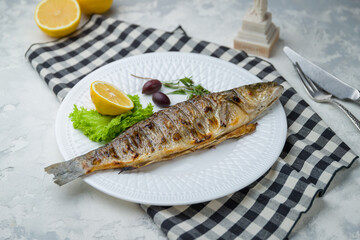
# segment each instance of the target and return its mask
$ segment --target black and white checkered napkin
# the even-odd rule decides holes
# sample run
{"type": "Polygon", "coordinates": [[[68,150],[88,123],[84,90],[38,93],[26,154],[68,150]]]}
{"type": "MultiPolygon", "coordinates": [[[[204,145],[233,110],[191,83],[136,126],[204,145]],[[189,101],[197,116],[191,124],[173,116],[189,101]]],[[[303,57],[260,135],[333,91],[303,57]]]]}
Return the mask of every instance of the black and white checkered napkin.
{"type": "Polygon", "coordinates": [[[288,134],[284,148],[279,158],[267,173],[249,186],[228,196],[208,202],[191,205],[166,207],[142,205],[143,209],[148,213],[169,239],[192,239],[196,238],[211,239],[283,239],[287,237],[301,215],[308,210],[317,194],[322,195],[338,170],[349,167],[357,157],[335,134],[283,78],[277,72],[271,64],[257,57],[249,57],[246,53],[189,37],[179,28],[173,33],[151,28],[147,28],[113,19],[94,15],[82,28],[69,37],[52,42],[32,45],[26,53],[26,57],[57,97],[61,101],[75,84],[95,69],[113,61],[129,56],[152,52],[177,51],[198,53],[223,59],[244,68],[265,81],[275,81],[285,86],[285,91],[280,100],[287,114],[288,134]]]}

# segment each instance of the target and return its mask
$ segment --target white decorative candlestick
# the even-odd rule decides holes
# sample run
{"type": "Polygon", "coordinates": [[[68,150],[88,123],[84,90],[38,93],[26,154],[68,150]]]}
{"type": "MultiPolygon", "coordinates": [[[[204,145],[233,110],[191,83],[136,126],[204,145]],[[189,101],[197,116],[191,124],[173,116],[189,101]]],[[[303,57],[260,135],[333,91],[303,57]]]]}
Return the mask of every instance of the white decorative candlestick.
{"type": "Polygon", "coordinates": [[[234,40],[234,48],[246,51],[248,53],[256,55],[265,57],[269,57],[272,49],[279,37],[279,28],[275,26],[272,22],[272,16],[270,12],[267,12],[267,0],[254,0],[254,6],[252,9],[248,10],[243,19],[242,27],[234,40]]]}

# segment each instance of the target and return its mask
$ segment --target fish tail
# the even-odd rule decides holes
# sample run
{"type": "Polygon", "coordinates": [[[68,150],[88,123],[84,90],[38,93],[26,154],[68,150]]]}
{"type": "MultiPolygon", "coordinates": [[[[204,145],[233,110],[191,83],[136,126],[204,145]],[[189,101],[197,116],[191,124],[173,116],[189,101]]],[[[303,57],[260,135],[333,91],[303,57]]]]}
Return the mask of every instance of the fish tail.
{"type": "Polygon", "coordinates": [[[82,157],[78,157],[71,160],[54,164],[47,167],[45,169],[46,172],[54,175],[54,182],[60,186],[72,181],[86,174],[86,169],[84,169],[83,164],[83,159],[82,157]]]}

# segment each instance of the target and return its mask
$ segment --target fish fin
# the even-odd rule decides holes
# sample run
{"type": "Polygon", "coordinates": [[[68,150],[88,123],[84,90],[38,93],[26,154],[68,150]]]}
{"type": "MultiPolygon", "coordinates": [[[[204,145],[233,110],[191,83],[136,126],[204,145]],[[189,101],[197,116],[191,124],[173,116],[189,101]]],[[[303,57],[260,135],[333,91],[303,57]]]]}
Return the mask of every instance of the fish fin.
{"type": "Polygon", "coordinates": [[[238,128],[231,132],[225,135],[225,139],[236,138],[240,137],[244,135],[252,133],[256,129],[257,123],[250,123],[252,124],[243,125],[242,127],[238,128]]]}
{"type": "Polygon", "coordinates": [[[244,135],[250,134],[256,130],[257,123],[252,123],[250,124],[244,125],[216,139],[215,139],[207,144],[202,146],[198,148],[192,148],[191,151],[194,151],[201,148],[206,149],[211,148],[215,146],[228,139],[234,138],[238,138],[244,135]]]}
{"type": "Polygon", "coordinates": [[[61,186],[76,179],[85,174],[86,174],[86,170],[83,168],[81,158],[79,157],[71,160],[54,164],[47,167],[45,169],[46,172],[54,175],[54,182],[60,186],[61,186]]]}
{"type": "Polygon", "coordinates": [[[136,163],[135,162],[133,166],[129,166],[121,168],[119,172],[117,173],[120,174],[123,172],[128,171],[135,170],[142,167],[149,165],[157,161],[146,161],[144,162],[140,162],[136,163]]]}
{"type": "Polygon", "coordinates": [[[137,169],[137,167],[134,167],[131,166],[127,167],[121,168],[119,172],[117,173],[120,174],[123,172],[137,169]]]}

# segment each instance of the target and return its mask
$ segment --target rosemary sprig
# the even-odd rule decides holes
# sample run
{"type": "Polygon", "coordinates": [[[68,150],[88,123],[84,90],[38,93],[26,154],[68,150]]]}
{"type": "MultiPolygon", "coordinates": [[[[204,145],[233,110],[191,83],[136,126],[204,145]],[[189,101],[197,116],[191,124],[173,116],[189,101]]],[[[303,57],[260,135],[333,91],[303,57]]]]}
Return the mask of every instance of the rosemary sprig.
{"type": "Polygon", "coordinates": [[[195,85],[191,77],[186,77],[173,82],[174,81],[168,82],[162,82],[164,86],[172,89],[176,89],[177,90],[167,93],[170,94],[175,94],[188,95],[189,100],[190,99],[196,96],[200,96],[211,92],[209,91],[199,84],[195,85]]]}

